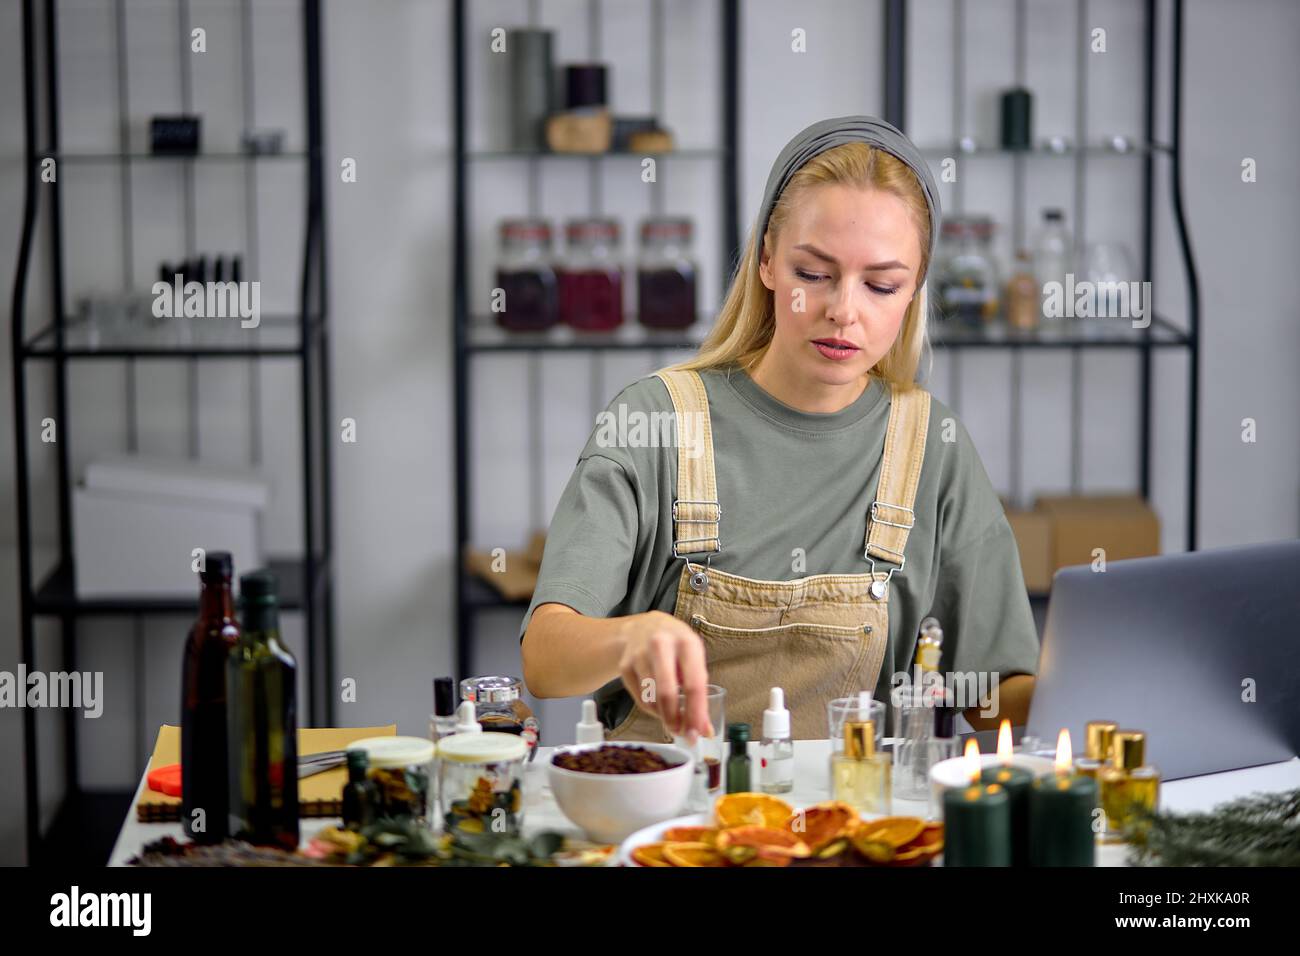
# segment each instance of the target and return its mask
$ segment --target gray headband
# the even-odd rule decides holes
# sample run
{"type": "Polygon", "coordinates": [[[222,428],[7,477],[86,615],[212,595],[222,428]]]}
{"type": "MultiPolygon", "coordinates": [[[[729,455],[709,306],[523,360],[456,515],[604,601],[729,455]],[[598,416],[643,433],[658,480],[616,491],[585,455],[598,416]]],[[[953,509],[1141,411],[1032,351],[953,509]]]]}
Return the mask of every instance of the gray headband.
{"type": "Polygon", "coordinates": [[[864,115],[853,115],[826,119],[808,126],[789,141],[775,161],[768,178],[755,233],[756,265],[761,262],[763,240],[772,211],[780,195],[796,171],[813,157],[832,148],[849,143],[862,142],[890,153],[906,164],[916,175],[926,199],[931,223],[928,261],[933,266],[941,218],[941,212],[938,190],[928,166],[913,143],[896,127],[878,118],[864,115]]]}

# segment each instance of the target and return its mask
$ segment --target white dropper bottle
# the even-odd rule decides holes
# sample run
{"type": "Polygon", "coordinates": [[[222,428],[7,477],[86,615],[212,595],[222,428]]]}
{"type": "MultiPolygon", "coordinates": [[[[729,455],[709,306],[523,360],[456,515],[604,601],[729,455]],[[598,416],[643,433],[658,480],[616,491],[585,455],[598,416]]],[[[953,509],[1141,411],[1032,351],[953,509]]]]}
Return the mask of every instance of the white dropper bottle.
{"type": "Polygon", "coordinates": [[[598,720],[596,701],[592,699],[583,700],[581,719],[576,725],[576,733],[575,738],[577,744],[604,743],[604,729],[602,723],[598,720]]]}
{"type": "Polygon", "coordinates": [[[760,743],[760,763],[759,770],[761,791],[767,793],[787,793],[793,789],[793,749],[790,726],[790,712],[785,706],[783,689],[778,686],[770,689],[769,706],[763,713],[762,736],[760,743]]]}
{"type": "Polygon", "coordinates": [[[482,732],[482,725],[476,720],[476,708],[473,701],[465,700],[458,706],[456,714],[457,719],[454,734],[482,732]]]}

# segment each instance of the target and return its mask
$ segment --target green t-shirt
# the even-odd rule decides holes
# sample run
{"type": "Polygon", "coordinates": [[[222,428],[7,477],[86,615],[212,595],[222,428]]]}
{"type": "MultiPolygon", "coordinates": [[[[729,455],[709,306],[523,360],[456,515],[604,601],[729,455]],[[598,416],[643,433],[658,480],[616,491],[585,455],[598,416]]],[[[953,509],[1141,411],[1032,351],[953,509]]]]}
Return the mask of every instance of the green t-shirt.
{"type": "MultiPolygon", "coordinates": [[[[867,573],[863,552],[868,509],[876,493],[892,395],[883,381],[874,378],[854,404],[832,414],[803,413],[762,390],[743,369],[702,371],[711,418],[723,551],[713,556],[711,567],[750,578],[785,581],[821,573],[867,573]]],[[[969,435],[946,406],[934,399],[904,570],[892,577],[889,601],[889,640],[874,696],[886,703],[894,672],[910,670],[921,620],[932,613],[944,629],[941,670],[1035,674],[1039,647],[1013,533],[969,435]]],[[[594,618],[620,616],[656,609],[672,614],[683,560],[672,558],[671,504],[677,487],[677,449],[641,439],[632,426],[624,432],[632,441],[610,442],[611,428],[596,426],[581,454],[550,523],[536,591],[521,627],[521,638],[537,605],[556,601],[594,618]]],[[[610,402],[608,422],[654,422],[674,409],[663,381],[650,375],[629,385],[610,402]]],[[[602,720],[611,727],[630,711],[632,701],[617,678],[595,693],[602,720]]]]}

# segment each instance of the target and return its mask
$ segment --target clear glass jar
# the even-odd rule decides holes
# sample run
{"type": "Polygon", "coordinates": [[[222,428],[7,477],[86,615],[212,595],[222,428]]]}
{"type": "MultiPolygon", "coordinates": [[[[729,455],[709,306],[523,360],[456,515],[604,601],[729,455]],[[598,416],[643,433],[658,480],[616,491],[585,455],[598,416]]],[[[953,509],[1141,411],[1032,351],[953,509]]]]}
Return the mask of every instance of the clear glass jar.
{"type": "Polygon", "coordinates": [[[375,816],[410,817],[425,825],[429,823],[432,764],[434,755],[434,744],[424,738],[397,736],[363,738],[348,745],[347,751],[361,750],[367,754],[367,779],[375,783],[379,791],[379,800],[375,816]]]}
{"type": "Polygon", "coordinates": [[[953,216],[944,220],[941,233],[936,283],[940,309],[943,317],[971,326],[978,326],[995,318],[999,311],[999,279],[991,248],[993,225],[988,216],[953,216]]]}
{"type": "Polygon", "coordinates": [[[557,277],[552,262],[552,231],[549,222],[539,218],[503,219],[500,224],[501,251],[496,272],[496,287],[504,292],[504,310],[495,313],[497,323],[504,328],[519,331],[535,331],[550,328],[559,321],[559,299],[557,277]]]}
{"type": "Polygon", "coordinates": [[[522,738],[513,734],[494,732],[453,734],[440,740],[437,746],[439,806],[445,828],[463,825],[472,832],[519,833],[523,822],[524,767],[528,756],[528,747],[522,738]]]}
{"type": "Polygon", "coordinates": [[[533,760],[540,736],[540,723],[522,697],[522,682],[516,677],[494,675],[463,679],[460,684],[461,701],[474,701],[477,720],[484,732],[495,732],[519,735],[528,746],[528,760],[533,760]]]}
{"type": "Polygon", "coordinates": [[[653,217],[643,220],[640,230],[640,248],[637,264],[637,295],[638,321],[648,328],[681,329],[693,325],[697,317],[696,308],[697,269],[690,255],[693,230],[692,220],[685,217],[653,217]]]}
{"type": "Polygon", "coordinates": [[[572,220],[566,226],[567,252],[557,272],[561,320],[576,329],[606,331],[619,326],[623,320],[623,271],[618,259],[621,228],[615,219],[595,217],[572,220]]]}

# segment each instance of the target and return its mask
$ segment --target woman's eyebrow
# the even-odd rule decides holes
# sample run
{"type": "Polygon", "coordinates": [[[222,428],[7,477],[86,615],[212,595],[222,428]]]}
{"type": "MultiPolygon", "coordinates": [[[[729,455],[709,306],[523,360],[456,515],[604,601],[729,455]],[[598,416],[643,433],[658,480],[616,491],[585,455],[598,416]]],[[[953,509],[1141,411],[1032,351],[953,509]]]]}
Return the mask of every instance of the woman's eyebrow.
{"type": "MultiPolygon", "coordinates": [[[[816,257],[837,266],[839,261],[810,243],[802,243],[794,245],[792,249],[805,251],[816,257]]],[[[872,264],[865,267],[863,271],[884,271],[901,269],[906,270],[907,266],[896,259],[872,264]]]]}

